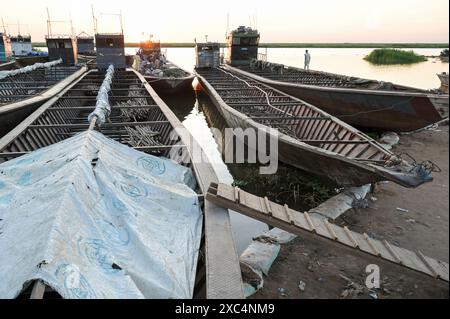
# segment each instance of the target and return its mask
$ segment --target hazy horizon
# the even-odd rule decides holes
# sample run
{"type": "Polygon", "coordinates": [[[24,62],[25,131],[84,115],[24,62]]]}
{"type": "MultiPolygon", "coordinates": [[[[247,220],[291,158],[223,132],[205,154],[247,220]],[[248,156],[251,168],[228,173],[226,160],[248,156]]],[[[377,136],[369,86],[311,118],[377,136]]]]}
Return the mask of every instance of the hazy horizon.
{"type": "Polygon", "coordinates": [[[89,35],[93,33],[91,3],[98,21],[98,32],[120,32],[119,18],[115,16],[102,15],[101,13],[117,13],[122,11],[125,42],[136,42],[151,34],[163,42],[193,42],[194,38],[203,40],[205,35],[212,41],[224,42],[227,28],[227,14],[229,14],[229,30],[241,25],[257,27],[261,34],[261,42],[272,43],[448,43],[449,33],[449,0],[415,0],[403,1],[379,0],[376,4],[370,1],[345,0],[339,1],[317,0],[312,3],[284,0],[274,1],[246,1],[230,0],[225,3],[214,1],[199,0],[195,2],[179,1],[150,2],[146,1],[130,3],[103,0],[93,1],[80,0],[76,3],[67,3],[55,0],[8,2],[1,0],[0,7],[5,9],[0,14],[10,34],[18,34],[17,20],[21,21],[21,34],[30,33],[34,42],[42,42],[47,31],[47,16],[46,7],[50,10],[51,20],[66,21],[66,23],[56,22],[52,24],[53,34],[67,34],[71,32],[69,20],[72,18],[75,35],[85,30],[89,35]]]}

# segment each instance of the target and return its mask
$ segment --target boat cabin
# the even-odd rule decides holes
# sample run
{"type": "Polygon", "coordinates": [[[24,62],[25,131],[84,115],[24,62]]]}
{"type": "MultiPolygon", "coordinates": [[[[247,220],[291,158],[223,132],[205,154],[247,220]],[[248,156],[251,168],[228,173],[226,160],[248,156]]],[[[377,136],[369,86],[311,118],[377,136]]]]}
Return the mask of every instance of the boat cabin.
{"type": "Polygon", "coordinates": [[[206,43],[196,43],[195,49],[196,61],[196,68],[209,68],[216,67],[220,65],[220,47],[219,43],[213,42],[208,42],[206,43]]]}
{"type": "Polygon", "coordinates": [[[46,42],[48,50],[49,61],[57,60],[61,58],[63,62],[63,65],[70,65],[68,66],[74,65],[78,63],[77,46],[76,38],[69,36],[46,36],[46,42]]]}
{"type": "Polygon", "coordinates": [[[152,41],[151,39],[146,41],[141,41],[140,44],[139,49],[140,47],[139,53],[145,57],[149,57],[153,55],[155,58],[159,58],[161,54],[161,46],[160,41],[152,41]]]}
{"type": "Polygon", "coordinates": [[[227,36],[227,53],[226,62],[232,66],[249,65],[252,59],[257,59],[258,55],[258,47],[259,43],[260,35],[257,30],[251,29],[253,28],[243,26],[239,26],[238,29],[231,31],[227,36]]]}
{"type": "Polygon", "coordinates": [[[32,48],[31,37],[30,35],[26,35],[24,36],[19,34],[19,35],[10,37],[11,41],[12,50],[12,54],[15,56],[27,56],[31,54],[32,52],[32,48]]]}
{"type": "Polygon", "coordinates": [[[110,64],[113,64],[116,69],[126,69],[127,65],[126,64],[124,44],[124,34],[96,34],[95,37],[97,57],[97,69],[104,70],[108,68],[110,64]]]}
{"type": "Polygon", "coordinates": [[[11,58],[12,54],[12,50],[10,38],[4,33],[0,32],[0,63],[9,62],[11,58]]]}
{"type": "Polygon", "coordinates": [[[77,37],[77,50],[78,54],[91,54],[95,53],[94,38],[95,37],[91,36],[84,32],[81,32],[77,37]]]}

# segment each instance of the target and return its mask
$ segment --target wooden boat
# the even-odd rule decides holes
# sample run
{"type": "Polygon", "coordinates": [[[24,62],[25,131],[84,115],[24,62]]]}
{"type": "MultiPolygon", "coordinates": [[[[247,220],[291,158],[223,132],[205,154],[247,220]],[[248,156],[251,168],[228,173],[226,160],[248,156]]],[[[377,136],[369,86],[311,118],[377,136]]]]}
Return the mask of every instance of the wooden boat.
{"type": "Polygon", "coordinates": [[[411,131],[419,129],[437,122],[448,116],[449,96],[447,95],[385,82],[352,77],[317,71],[307,71],[299,68],[289,67],[279,64],[253,60],[250,66],[243,66],[238,69],[230,66],[228,68],[233,71],[247,76],[314,105],[344,121],[354,126],[393,131],[411,131]]]}
{"type": "Polygon", "coordinates": [[[374,140],[347,124],[312,105],[252,79],[229,69],[215,68],[213,69],[197,69],[196,72],[202,86],[210,96],[230,127],[245,129],[249,128],[265,130],[270,127],[278,130],[278,134],[266,133],[278,138],[278,158],[286,163],[326,178],[339,185],[347,186],[362,185],[383,180],[389,180],[406,187],[415,187],[432,180],[429,167],[421,164],[410,164],[398,156],[387,150],[374,140]]]}
{"type": "MultiPolygon", "coordinates": [[[[115,71],[109,100],[112,110],[109,117],[110,121],[97,128],[104,135],[137,150],[160,157],[169,157],[171,150],[177,149],[192,160],[191,149],[201,150],[177,118],[146,81],[143,76],[133,70],[115,71]],[[174,130],[180,138],[175,139],[171,134],[174,130]],[[152,132],[149,136],[138,132],[152,132]]],[[[97,93],[105,74],[93,69],[86,73],[44,104],[0,140],[0,163],[66,139],[89,128],[87,117],[94,109],[97,93]]],[[[195,298],[243,298],[243,290],[238,258],[235,250],[231,232],[228,211],[204,200],[203,195],[211,183],[218,180],[210,163],[204,161],[199,163],[191,161],[187,166],[192,168],[197,181],[199,197],[204,217],[204,232],[199,253],[194,292],[195,298]]],[[[30,296],[33,286],[39,285],[37,281],[23,292],[23,296],[30,296]]],[[[45,293],[51,295],[51,288],[45,293]]]]}
{"type": "Polygon", "coordinates": [[[27,116],[33,112],[39,106],[49,99],[61,92],[67,86],[87,71],[85,66],[80,67],[76,66],[61,66],[57,65],[49,68],[41,68],[25,73],[8,76],[0,80],[0,137],[2,136],[27,116]]]}
{"type": "Polygon", "coordinates": [[[161,68],[161,72],[156,75],[144,75],[145,79],[154,87],[157,92],[164,94],[177,94],[182,92],[186,92],[192,90],[192,81],[194,80],[195,76],[191,73],[185,70],[173,63],[168,61],[161,68]]]}

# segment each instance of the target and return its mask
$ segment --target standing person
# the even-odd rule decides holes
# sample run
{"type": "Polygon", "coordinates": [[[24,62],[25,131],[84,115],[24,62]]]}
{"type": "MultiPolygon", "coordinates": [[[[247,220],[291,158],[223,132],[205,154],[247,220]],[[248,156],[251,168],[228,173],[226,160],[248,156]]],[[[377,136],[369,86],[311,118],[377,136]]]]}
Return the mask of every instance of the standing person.
{"type": "Polygon", "coordinates": [[[304,68],[305,70],[309,70],[310,68],[309,66],[311,58],[310,54],[309,53],[307,49],[304,55],[305,56],[304,63],[304,68]]]}

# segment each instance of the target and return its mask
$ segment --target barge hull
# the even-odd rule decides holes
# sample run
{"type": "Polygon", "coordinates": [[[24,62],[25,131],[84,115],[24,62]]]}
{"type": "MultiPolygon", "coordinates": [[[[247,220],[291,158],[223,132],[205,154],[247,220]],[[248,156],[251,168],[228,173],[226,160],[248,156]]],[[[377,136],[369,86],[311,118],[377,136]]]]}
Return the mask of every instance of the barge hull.
{"type": "MultiPolygon", "coordinates": [[[[297,139],[278,131],[278,135],[267,131],[268,126],[260,123],[228,105],[208,81],[207,76],[203,77],[201,70],[197,74],[202,86],[224,118],[228,125],[233,128],[264,130],[269,137],[278,139],[278,159],[283,162],[327,179],[337,185],[348,186],[359,186],[385,180],[393,181],[405,187],[416,187],[433,179],[427,173],[420,171],[420,166],[408,168],[408,172],[377,165],[367,162],[361,161],[305,143],[297,139]]],[[[371,145],[380,152],[394,156],[377,143],[348,125],[335,118],[329,117],[333,124],[352,134],[360,136],[367,145],[371,145]]],[[[286,94],[284,98],[288,98],[293,103],[303,104],[312,110],[316,108],[286,94]]],[[[284,94],[267,87],[269,94],[284,94]]],[[[346,150],[347,145],[343,142],[340,148],[346,150]]],[[[317,109],[313,112],[319,112],[327,114],[317,109]]],[[[321,144],[330,144],[321,140],[321,144]]],[[[339,145],[339,141],[330,142],[339,145]]],[[[316,124],[316,131],[319,129],[316,124]]],[[[323,126],[321,130],[325,132],[323,126]]]]}
{"type": "Polygon", "coordinates": [[[268,85],[285,93],[305,101],[316,106],[353,126],[401,132],[413,131],[435,123],[448,116],[449,99],[447,95],[369,90],[323,87],[271,80],[233,67],[227,66],[226,68],[268,85]]]}

